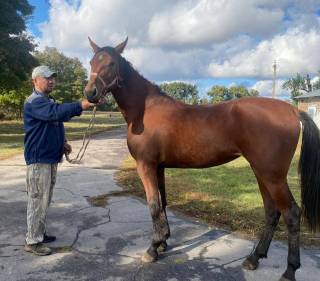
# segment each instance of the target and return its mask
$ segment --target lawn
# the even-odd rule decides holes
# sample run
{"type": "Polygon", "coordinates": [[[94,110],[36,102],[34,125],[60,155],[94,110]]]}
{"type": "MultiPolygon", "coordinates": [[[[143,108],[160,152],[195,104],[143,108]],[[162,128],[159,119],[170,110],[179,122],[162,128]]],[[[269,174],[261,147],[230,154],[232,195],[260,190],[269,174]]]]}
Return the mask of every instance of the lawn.
{"type": "MultiPolygon", "coordinates": [[[[247,161],[243,158],[239,158],[229,163],[216,167],[205,169],[166,169],[166,187],[168,203],[171,209],[176,210],[193,217],[200,221],[229,230],[237,232],[251,238],[257,237],[261,231],[264,225],[264,210],[262,200],[255,177],[247,161]]],[[[128,192],[140,197],[145,197],[143,188],[140,180],[135,170],[135,162],[131,157],[124,161],[122,168],[116,176],[117,180],[128,192]]],[[[290,188],[298,204],[300,204],[300,193],[299,180],[297,172],[297,168],[300,150],[299,148],[294,157],[288,176],[288,180],[290,188]]],[[[310,233],[306,227],[302,226],[302,234],[301,239],[304,245],[319,245],[320,238],[310,233]]],[[[275,235],[276,239],[287,239],[286,227],[281,219],[275,235]]]]}
{"type": "MultiPolygon", "coordinates": [[[[11,156],[23,151],[23,137],[24,139],[23,120],[11,120],[9,121],[0,121],[0,159],[4,159],[11,156]]],[[[120,113],[116,112],[111,113],[107,112],[97,112],[95,119],[95,124],[92,130],[93,134],[94,134],[108,130],[122,126],[125,126],[125,121],[120,113]]],[[[73,118],[70,122],[65,122],[66,133],[68,140],[81,139],[88,125],[91,118],[91,114],[85,112],[82,116],[73,118]]]]}

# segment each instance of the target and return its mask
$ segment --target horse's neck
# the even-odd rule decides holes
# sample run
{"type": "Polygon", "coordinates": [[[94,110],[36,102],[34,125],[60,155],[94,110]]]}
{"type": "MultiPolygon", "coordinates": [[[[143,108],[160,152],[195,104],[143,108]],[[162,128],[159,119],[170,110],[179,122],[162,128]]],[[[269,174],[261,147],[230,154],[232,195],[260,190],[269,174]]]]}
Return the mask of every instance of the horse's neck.
{"type": "Polygon", "coordinates": [[[125,79],[124,83],[121,88],[116,89],[113,93],[113,95],[125,119],[129,123],[142,118],[147,104],[153,100],[161,95],[159,90],[153,84],[148,81],[135,71],[133,71],[130,76],[125,79]]]}

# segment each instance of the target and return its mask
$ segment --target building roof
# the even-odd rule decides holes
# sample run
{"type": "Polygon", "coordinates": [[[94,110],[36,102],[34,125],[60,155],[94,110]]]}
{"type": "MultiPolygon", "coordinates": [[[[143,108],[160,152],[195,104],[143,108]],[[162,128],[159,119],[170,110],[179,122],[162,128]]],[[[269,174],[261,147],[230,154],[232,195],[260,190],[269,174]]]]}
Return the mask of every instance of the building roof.
{"type": "Polygon", "coordinates": [[[295,99],[302,99],[314,97],[320,97],[320,89],[317,90],[303,94],[299,96],[295,97],[295,99]]]}

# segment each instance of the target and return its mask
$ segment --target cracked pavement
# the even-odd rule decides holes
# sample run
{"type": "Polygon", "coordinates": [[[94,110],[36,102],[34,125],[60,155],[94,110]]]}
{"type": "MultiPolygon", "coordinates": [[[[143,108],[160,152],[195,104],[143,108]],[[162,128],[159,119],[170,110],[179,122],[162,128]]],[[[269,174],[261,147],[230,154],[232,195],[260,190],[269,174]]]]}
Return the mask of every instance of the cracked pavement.
{"type": "MultiPolygon", "coordinates": [[[[74,165],[65,162],[59,165],[57,182],[54,192],[53,201],[48,213],[47,222],[47,232],[57,236],[57,241],[49,245],[56,251],[52,256],[38,257],[23,251],[26,228],[25,166],[22,154],[0,162],[0,281],[29,280],[104,280],[108,281],[137,280],[195,281],[199,280],[258,281],[277,281],[286,268],[287,248],[285,243],[274,241],[270,248],[268,258],[261,260],[259,268],[255,271],[242,270],[241,264],[244,258],[252,251],[255,241],[245,240],[231,233],[201,224],[196,221],[169,211],[168,216],[172,236],[168,241],[169,247],[167,252],[160,254],[159,260],[152,264],[141,264],[140,257],[149,245],[152,228],[151,220],[146,203],[139,199],[119,194],[122,189],[114,182],[114,174],[122,161],[128,154],[124,129],[119,129],[94,136],[88,148],[82,164],[74,165]],[[94,206],[88,198],[102,195],[106,197],[107,206],[94,206]]],[[[296,277],[298,281],[313,281],[320,280],[320,250],[309,250],[301,249],[301,258],[302,268],[297,271],[296,277]]],[[[72,141],[74,151],[78,151],[82,141],[72,141]]]]}

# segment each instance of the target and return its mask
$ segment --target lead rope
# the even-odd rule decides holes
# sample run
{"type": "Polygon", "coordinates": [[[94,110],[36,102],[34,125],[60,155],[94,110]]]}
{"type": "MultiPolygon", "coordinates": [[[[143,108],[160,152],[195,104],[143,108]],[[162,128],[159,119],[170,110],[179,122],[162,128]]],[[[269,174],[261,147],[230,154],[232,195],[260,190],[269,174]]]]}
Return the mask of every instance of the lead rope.
{"type": "MultiPolygon", "coordinates": [[[[91,131],[94,126],[94,123],[96,111],[96,106],[94,106],[91,119],[90,118],[89,124],[84,134],[83,139],[82,145],[75,159],[70,159],[68,154],[64,153],[67,161],[72,164],[80,164],[83,157],[86,151],[87,147],[90,142],[91,138],[91,131]]],[[[118,66],[117,73],[117,74],[115,78],[111,83],[111,84],[116,83],[117,87],[121,88],[120,81],[123,81],[119,74],[119,68],[118,66]]],[[[96,76],[101,81],[104,86],[104,89],[108,87],[103,79],[100,77],[99,73],[91,73],[90,76],[96,76]]]]}
{"type": "Polygon", "coordinates": [[[90,118],[89,124],[84,134],[81,148],[80,148],[76,158],[72,159],[70,159],[68,154],[66,153],[64,153],[67,161],[72,164],[80,164],[83,157],[90,142],[91,138],[92,130],[94,126],[95,117],[96,111],[96,106],[94,106],[92,113],[91,120],[90,118]]]}

